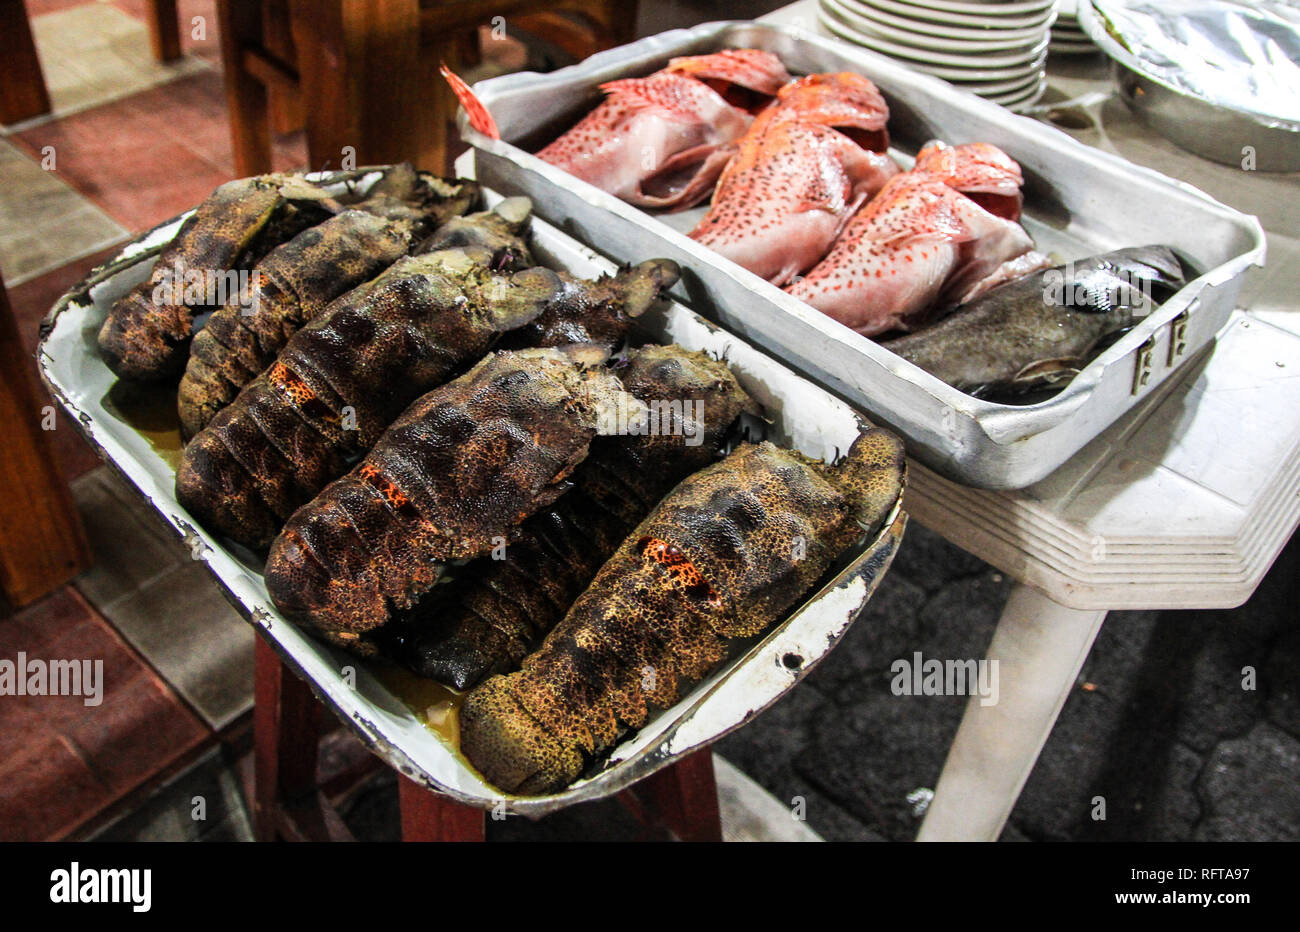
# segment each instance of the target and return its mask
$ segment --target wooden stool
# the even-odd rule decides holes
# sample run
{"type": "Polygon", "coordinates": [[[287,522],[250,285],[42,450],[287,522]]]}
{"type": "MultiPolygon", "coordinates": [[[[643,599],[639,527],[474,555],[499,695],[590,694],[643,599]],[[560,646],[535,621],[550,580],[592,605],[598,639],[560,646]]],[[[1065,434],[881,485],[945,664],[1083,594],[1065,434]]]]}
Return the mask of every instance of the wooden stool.
{"type": "Polygon", "coordinates": [[[586,54],[629,41],[635,32],[636,4],[609,0],[374,0],[217,0],[216,4],[236,175],[251,175],[271,171],[271,127],[275,115],[274,96],[277,92],[311,102],[303,108],[311,168],[340,167],[346,156],[359,165],[407,161],[441,174],[449,169],[449,129],[457,103],[437,71],[441,61],[454,68],[473,56],[469,40],[479,27],[497,20],[544,38],[560,48],[586,54]]]}
{"type": "MultiPolygon", "coordinates": [[[[260,636],[257,641],[254,728],[253,822],[257,840],[337,841],[354,839],[316,779],[322,708],[307,684],[287,669],[273,649],[260,636]]],[[[666,830],[682,841],[722,841],[721,828],[711,752],[705,748],[657,772],[618,796],[641,824],[666,830]]],[[[399,791],[402,839],[406,841],[484,841],[486,812],[433,792],[399,774],[399,791]]]]}
{"type": "Polygon", "coordinates": [[[49,444],[43,422],[55,416],[52,402],[37,388],[32,358],[23,344],[0,277],[0,422],[6,425],[5,449],[0,458],[0,597],[11,608],[22,607],[51,592],[91,565],[91,558],[78,513],[49,444]]]}

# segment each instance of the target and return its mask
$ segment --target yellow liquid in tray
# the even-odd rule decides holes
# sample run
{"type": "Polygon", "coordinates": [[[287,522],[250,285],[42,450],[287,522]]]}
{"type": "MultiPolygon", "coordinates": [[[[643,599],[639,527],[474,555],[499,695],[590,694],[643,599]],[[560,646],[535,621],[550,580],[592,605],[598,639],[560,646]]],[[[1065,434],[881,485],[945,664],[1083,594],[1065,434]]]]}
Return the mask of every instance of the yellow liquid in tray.
{"type": "MultiPolygon", "coordinates": [[[[183,450],[177,406],[176,386],[138,385],[118,380],[101,400],[105,411],[136,431],[174,471],[179,468],[183,450]]],[[[458,714],[464,695],[431,680],[420,677],[400,667],[380,661],[371,661],[368,666],[377,679],[405,704],[426,728],[458,752],[459,746],[458,714]]]]}
{"type": "Polygon", "coordinates": [[[370,669],[377,679],[405,704],[426,728],[445,742],[454,750],[459,750],[459,734],[458,719],[459,709],[465,694],[457,692],[434,681],[420,677],[400,667],[380,662],[370,664],[370,669]]]}
{"type": "Polygon", "coordinates": [[[137,385],[118,379],[102,399],[102,405],[107,412],[132,428],[146,440],[154,451],[175,471],[180,465],[183,447],[180,434],[176,386],[137,385]]]}

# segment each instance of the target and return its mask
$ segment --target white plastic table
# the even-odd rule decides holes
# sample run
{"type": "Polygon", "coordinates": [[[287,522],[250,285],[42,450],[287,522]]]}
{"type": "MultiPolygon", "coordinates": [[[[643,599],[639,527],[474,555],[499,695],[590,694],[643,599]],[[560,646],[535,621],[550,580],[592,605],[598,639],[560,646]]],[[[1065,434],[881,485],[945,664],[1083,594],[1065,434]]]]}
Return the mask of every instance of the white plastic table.
{"type": "MultiPolygon", "coordinates": [[[[1088,98],[1094,128],[1073,133],[1076,138],[1200,187],[1223,202],[1258,216],[1268,233],[1268,265],[1248,283],[1242,303],[1211,348],[1047,479],[1018,492],[990,492],[959,486],[912,462],[905,505],[913,518],[1016,580],[986,656],[999,661],[1000,695],[995,706],[969,701],[917,840],[996,840],[1015,803],[1109,610],[1231,608],[1247,600],[1300,522],[1300,307],[1300,178],[1220,166],[1182,151],[1138,122],[1112,91],[1108,63],[1100,55],[1051,61],[1049,100],[1088,98]]],[[[817,0],[804,0],[763,17],[828,34],[817,22],[817,0]]]]}

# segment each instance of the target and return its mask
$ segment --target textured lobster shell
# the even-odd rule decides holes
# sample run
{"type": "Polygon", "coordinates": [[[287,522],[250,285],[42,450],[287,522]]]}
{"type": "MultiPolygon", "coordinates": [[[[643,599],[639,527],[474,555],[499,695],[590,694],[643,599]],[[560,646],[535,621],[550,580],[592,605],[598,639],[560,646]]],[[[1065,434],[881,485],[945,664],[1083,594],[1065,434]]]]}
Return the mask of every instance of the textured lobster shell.
{"type": "Polygon", "coordinates": [[[417,399],[387,431],[360,464],[293,515],[270,548],[265,574],[270,595],[284,615],[336,637],[354,638],[387,622],[391,608],[407,608],[439,578],[448,560],[477,557],[514,533],[518,524],[566,491],[568,475],[586,456],[605,409],[626,402],[621,384],[606,368],[582,364],[593,358],[589,347],[493,353],[461,377],[417,399]]]}
{"type": "Polygon", "coordinates": [[[187,444],[177,476],[177,497],[207,526],[255,550],[264,550],[289,516],[347,470],[411,401],[449,379],[457,370],[485,354],[503,330],[536,316],[560,288],[558,276],[546,269],[525,270],[510,276],[492,274],[464,253],[439,252],[401,260],[369,286],[354,290],[291,339],[278,358],[187,444]]]}
{"type": "Polygon", "coordinates": [[[832,467],[768,443],[742,445],[721,462],[686,479],[631,533],[558,625],[516,673],[491,678],[470,693],[460,711],[461,751],[488,780],[508,793],[537,794],[560,790],[579,776],[588,763],[608,752],[627,731],[639,729],[727,659],[738,640],[758,635],[781,618],[851,544],[887,520],[903,481],[906,461],[900,441],[882,430],[863,433],[842,462],[832,467]]]}
{"type": "Polygon", "coordinates": [[[596,438],[587,459],[574,471],[574,488],[522,525],[520,538],[503,550],[458,569],[453,580],[437,587],[412,608],[362,642],[420,674],[461,690],[473,686],[488,674],[512,671],[555,625],[626,536],[677,482],[716,459],[730,426],[743,411],[757,409],[724,364],[704,354],[673,346],[650,345],[632,351],[617,371],[627,390],[654,410],[672,411],[655,426],[657,432],[633,433],[596,438]],[[697,420],[681,403],[699,401],[703,415],[697,420]]]}

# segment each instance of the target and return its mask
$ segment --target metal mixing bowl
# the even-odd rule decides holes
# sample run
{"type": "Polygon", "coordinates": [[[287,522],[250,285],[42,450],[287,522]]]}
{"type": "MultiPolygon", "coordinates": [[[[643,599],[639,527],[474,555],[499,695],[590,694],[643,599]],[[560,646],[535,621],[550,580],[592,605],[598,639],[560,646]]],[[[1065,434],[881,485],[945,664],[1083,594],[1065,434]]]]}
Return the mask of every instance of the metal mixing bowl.
{"type": "Polygon", "coordinates": [[[1081,26],[1093,41],[1113,60],[1117,84],[1122,97],[1134,112],[1155,130],[1183,148],[1216,162],[1266,171],[1300,171],[1300,130],[1293,124],[1221,105],[1192,94],[1152,74],[1143,61],[1128,50],[1107,31],[1105,19],[1088,0],[1078,6],[1078,18],[1081,26]]]}

